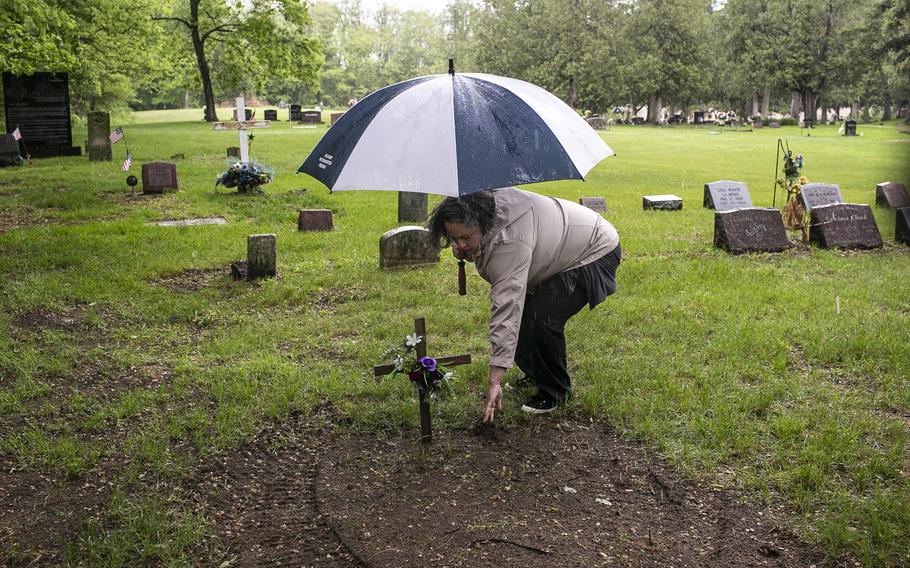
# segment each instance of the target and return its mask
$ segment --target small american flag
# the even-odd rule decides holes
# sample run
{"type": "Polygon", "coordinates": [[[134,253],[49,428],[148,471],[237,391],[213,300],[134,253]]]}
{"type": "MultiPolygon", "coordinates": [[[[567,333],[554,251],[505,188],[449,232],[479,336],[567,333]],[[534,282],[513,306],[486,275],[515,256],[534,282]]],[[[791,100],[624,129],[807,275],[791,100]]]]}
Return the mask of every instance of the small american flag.
{"type": "Polygon", "coordinates": [[[22,138],[21,133],[18,126],[17,126],[15,130],[11,133],[14,139],[18,141],[22,138]]]}
{"type": "Polygon", "coordinates": [[[122,164],[121,169],[122,172],[126,172],[129,171],[131,164],[132,159],[131,154],[131,150],[130,152],[128,149],[126,158],[122,164]]]}
{"type": "Polygon", "coordinates": [[[113,144],[121,140],[124,137],[121,126],[116,129],[110,133],[109,137],[112,144],[113,144]]]}

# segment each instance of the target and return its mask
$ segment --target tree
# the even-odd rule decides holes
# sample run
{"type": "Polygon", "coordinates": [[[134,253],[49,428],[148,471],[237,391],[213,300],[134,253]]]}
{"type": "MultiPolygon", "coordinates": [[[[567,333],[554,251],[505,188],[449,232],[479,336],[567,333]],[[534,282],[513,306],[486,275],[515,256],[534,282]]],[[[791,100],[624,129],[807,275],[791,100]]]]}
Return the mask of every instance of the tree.
{"type": "Polygon", "coordinates": [[[321,44],[307,36],[310,21],[306,4],[298,0],[252,0],[248,2],[226,2],[222,0],[188,0],[185,14],[177,10],[169,14],[153,16],[153,20],[164,22],[170,21],[183,26],[189,37],[201,81],[207,121],[217,121],[213,82],[213,67],[225,87],[244,88],[264,87],[269,77],[297,78],[315,82],[321,58],[321,44]]]}

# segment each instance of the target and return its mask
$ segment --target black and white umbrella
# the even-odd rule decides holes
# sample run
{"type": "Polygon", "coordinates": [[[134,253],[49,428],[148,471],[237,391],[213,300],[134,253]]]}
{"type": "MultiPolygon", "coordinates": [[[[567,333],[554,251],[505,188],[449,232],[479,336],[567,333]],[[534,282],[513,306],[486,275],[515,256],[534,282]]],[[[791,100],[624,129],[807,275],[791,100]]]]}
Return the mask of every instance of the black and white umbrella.
{"type": "Polygon", "coordinates": [[[582,179],[598,162],[614,153],[597,133],[572,109],[558,98],[540,87],[520,80],[485,74],[455,74],[450,62],[450,73],[417,78],[385,87],[369,95],[348,110],[327,132],[297,172],[312,175],[332,190],[396,190],[458,196],[489,189],[563,179],[582,179]]]}

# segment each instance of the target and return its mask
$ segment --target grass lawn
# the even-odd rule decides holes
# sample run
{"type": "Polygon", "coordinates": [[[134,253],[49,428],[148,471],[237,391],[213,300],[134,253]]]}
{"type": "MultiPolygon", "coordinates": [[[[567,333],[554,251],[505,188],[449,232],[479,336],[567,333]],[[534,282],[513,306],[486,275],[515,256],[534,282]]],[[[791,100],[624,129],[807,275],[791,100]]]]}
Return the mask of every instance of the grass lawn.
{"type": "MultiPolygon", "coordinates": [[[[65,554],[70,564],[131,565],[142,562],[189,566],[199,557],[192,544],[210,525],[179,492],[166,489],[211,455],[236,448],[261,428],[331,404],[334,426],[375,434],[416,429],[416,403],[407,381],[374,382],[370,370],[385,349],[404,338],[416,316],[427,316],[432,352],[473,352],[476,363],[460,369],[456,399],[434,405],[435,429],[468,428],[480,419],[487,374],[487,285],[469,268],[467,297],[457,296],[455,262],[446,250],[438,267],[390,272],[378,269],[378,237],[396,224],[396,195],[391,192],[330,193],[311,178],[294,174],[326,128],[292,128],[286,121],[256,132],[250,153],[277,172],[262,196],[240,196],[213,183],[225,166],[225,147],[237,145],[236,131],[214,131],[192,110],[137,113],[124,126],[137,177],[142,162],[174,160],[181,190],[159,197],[131,196],[119,168],[126,144],[114,145],[114,162],[90,163],[86,157],[36,160],[29,166],[0,169],[0,417],[0,460],[6,470],[70,482],[107,482],[104,500],[65,554]],[[277,234],[279,278],[256,283],[232,283],[226,266],[246,256],[246,236],[255,233],[277,234]],[[335,216],[335,232],[297,233],[295,219],[300,208],[331,208],[335,216]],[[149,221],[212,216],[226,217],[228,225],[170,228],[148,225],[149,221]]],[[[797,248],[782,254],[731,256],[712,247],[714,212],[701,207],[704,182],[724,179],[745,181],[756,206],[771,206],[778,137],[806,158],[804,173],[811,181],[837,183],[848,202],[874,204],[875,183],[892,180],[910,185],[910,134],[902,123],[859,125],[860,137],[842,138],[831,125],[818,128],[807,138],[795,127],[724,133],[704,128],[614,127],[602,135],[618,155],[595,167],[586,182],[553,182],[528,188],[563,198],[604,196],[626,256],[618,274],[619,292],[596,310],[582,312],[568,327],[570,364],[577,391],[576,412],[607,422],[649,445],[687,475],[741,491],[744,498],[764,505],[783,505],[802,536],[837,557],[847,554],[870,566],[910,565],[910,247],[894,243],[895,213],[872,207],[886,246],[866,253],[797,248]],[[642,194],[681,195],[685,209],[675,213],[641,211],[642,194]]],[[[521,425],[520,401],[511,397],[499,421],[521,425]]],[[[28,558],[28,551],[7,542],[7,559],[28,558]]]]}

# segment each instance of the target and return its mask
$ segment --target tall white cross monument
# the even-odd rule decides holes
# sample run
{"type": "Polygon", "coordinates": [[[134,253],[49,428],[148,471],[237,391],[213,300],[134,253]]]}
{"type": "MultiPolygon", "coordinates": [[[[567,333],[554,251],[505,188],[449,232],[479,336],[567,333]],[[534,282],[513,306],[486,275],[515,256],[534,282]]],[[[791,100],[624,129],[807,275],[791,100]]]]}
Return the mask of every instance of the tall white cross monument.
{"type": "Polygon", "coordinates": [[[246,120],[245,111],[245,100],[243,96],[236,97],[236,112],[237,120],[230,122],[214,122],[212,127],[216,130],[238,129],[239,137],[240,161],[244,163],[249,163],[249,150],[248,139],[246,129],[266,128],[270,128],[272,122],[264,120],[260,121],[246,120]]]}

